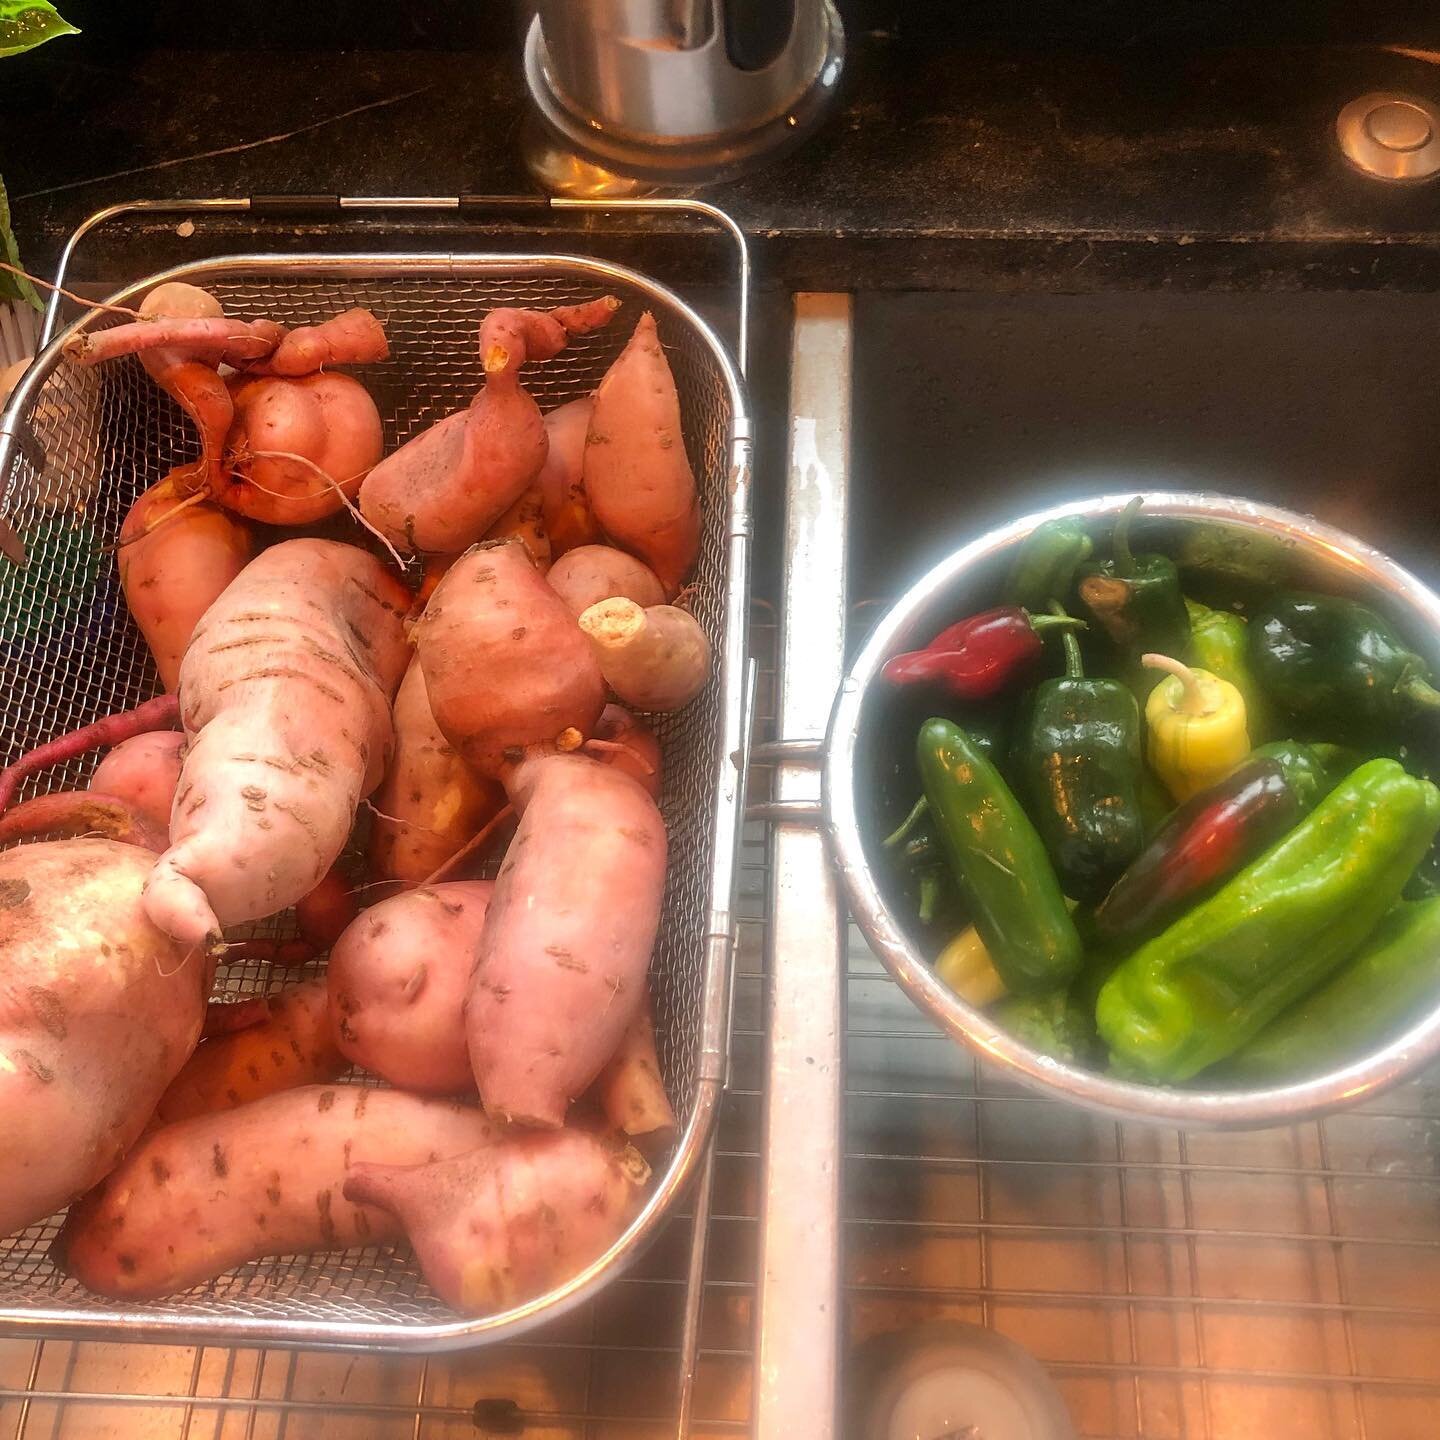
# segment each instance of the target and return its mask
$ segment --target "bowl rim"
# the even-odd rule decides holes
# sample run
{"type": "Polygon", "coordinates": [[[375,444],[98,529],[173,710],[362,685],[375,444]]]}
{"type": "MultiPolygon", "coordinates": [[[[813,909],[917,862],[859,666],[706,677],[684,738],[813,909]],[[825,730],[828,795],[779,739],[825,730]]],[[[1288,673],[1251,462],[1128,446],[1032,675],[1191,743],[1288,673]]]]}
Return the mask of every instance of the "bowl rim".
{"type": "Polygon", "coordinates": [[[1186,1128],[1250,1128],[1293,1123],[1357,1103],[1405,1079],[1440,1053],[1440,1004],[1402,1034],[1352,1062],[1301,1081],[1260,1089],[1196,1090],[1134,1083],[1065,1063],[1035,1051],[950,990],[911,943],[874,881],[860,834],[854,769],[862,704],[884,661],[903,647],[908,626],[976,566],[1014,545],[1043,523],[1066,517],[1102,519],[1115,515],[1138,494],[1144,494],[1144,515],[1158,519],[1215,520],[1277,536],[1355,579],[1422,623],[1424,633],[1440,641],[1440,597],[1415,575],[1367,543],[1332,526],[1288,509],[1215,492],[1129,490],[1091,495],[1022,516],[962,544],[923,575],[888,608],[859,651],[837,692],[824,745],[822,785],[823,825],[850,911],[877,957],[916,1006],[948,1033],[1031,1088],[1121,1119],[1177,1124],[1186,1128]]]}

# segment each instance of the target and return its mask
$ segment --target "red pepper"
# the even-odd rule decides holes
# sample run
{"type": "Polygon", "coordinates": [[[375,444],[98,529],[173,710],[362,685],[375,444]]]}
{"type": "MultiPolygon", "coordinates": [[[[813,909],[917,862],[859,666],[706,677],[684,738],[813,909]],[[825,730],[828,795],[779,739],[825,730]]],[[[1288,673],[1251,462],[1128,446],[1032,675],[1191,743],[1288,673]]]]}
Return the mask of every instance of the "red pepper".
{"type": "Polygon", "coordinates": [[[943,686],[954,698],[968,700],[984,699],[998,694],[1043,654],[1042,631],[1051,628],[1083,628],[1082,622],[1059,616],[1032,616],[1021,607],[1002,607],[975,614],[944,629],[923,649],[894,656],[885,663],[881,674],[895,684],[935,683],[943,686]]]}
{"type": "Polygon", "coordinates": [[[1143,851],[1122,874],[1094,914],[1094,926],[1105,941],[1138,942],[1159,933],[1183,911],[1194,906],[1296,823],[1304,806],[1278,761],[1265,758],[1246,762],[1216,784],[1196,794],[1173,812],[1143,851]]]}

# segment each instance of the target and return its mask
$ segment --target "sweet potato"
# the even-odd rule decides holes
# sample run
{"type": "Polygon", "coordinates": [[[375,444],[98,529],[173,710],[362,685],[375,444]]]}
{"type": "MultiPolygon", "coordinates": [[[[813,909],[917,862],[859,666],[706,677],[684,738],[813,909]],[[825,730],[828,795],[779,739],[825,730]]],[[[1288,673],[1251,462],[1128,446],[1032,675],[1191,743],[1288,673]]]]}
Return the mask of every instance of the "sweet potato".
{"type": "Polygon", "coordinates": [[[676,1119],[661,1076],[656,1047],[652,1010],[648,996],[622,1036],[619,1047],[600,1074],[595,1086],[605,1116],[612,1128],[633,1138],[648,1137],[658,1140],[674,1132],[676,1119]]]}
{"type": "Polygon", "coordinates": [[[653,731],[620,706],[606,705],[590,739],[585,746],[586,753],[606,764],[613,765],[639,782],[653,799],[659,800],[662,790],[662,752],[660,743],[653,731]]]}
{"type": "Polygon", "coordinates": [[[118,573],[127,604],[153,656],[165,690],[175,690],[182,658],[199,619],[250,560],[254,542],[247,526],[219,506],[192,497],[171,475],[146,490],[131,508],[122,524],[117,552],[118,573]]]}
{"type": "Polygon", "coordinates": [[[615,303],[605,300],[546,313],[497,308],[486,316],[480,331],[480,354],[486,382],[466,410],[441,419],[380,462],[365,479],[359,492],[362,515],[397,547],[425,552],[459,553],[481,538],[537,477],[545,461],[548,439],[538,405],[519,382],[519,371],[527,360],[551,358],[573,336],[605,324],[614,313],[615,303]]]}
{"type": "Polygon", "coordinates": [[[583,1131],[561,1131],[550,1134],[513,1136],[452,1159],[409,1168],[366,1161],[354,1165],[344,1188],[347,1199],[383,1208],[398,1217],[414,1247],[424,1275],[441,1298],[463,1314],[493,1313],[540,1295],[574,1276],[603,1254],[638,1213],[650,1168],[634,1148],[616,1146],[583,1131]]]}
{"type": "Polygon", "coordinates": [[[156,1118],[165,1125],[201,1114],[230,1109],[285,1090],[332,1080],[348,1070],[350,1062],[331,1042],[326,980],[321,977],[264,997],[264,1015],[258,1022],[203,1041],[170,1084],[154,1110],[156,1118]]]}
{"type": "Polygon", "coordinates": [[[249,518],[277,525],[304,525],[333,514],[358,492],[362,481],[384,452],[380,415],[368,391],[353,377],[332,372],[285,378],[273,376],[243,379],[233,388],[235,416],[226,438],[226,475],[215,491],[219,503],[249,518]]]}
{"type": "Polygon", "coordinates": [[[659,811],[640,784],[619,770],[579,755],[548,755],[524,760],[507,775],[506,786],[522,821],[500,869],[468,993],[466,1019],[470,1057],[482,1102],[493,1117],[535,1126],[559,1127],[569,1104],[589,1086],[613,1053],[644,999],[646,972],[659,921],[665,879],[666,833],[659,811]]]}
{"type": "Polygon", "coordinates": [[[162,934],[143,914],[140,892],[156,857],[141,848],[102,839],[78,839],[17,847],[0,855],[0,1169],[0,1236],[46,1217],[102,1178],[140,1134],[155,1104],[200,1037],[213,966],[162,934]]]}
{"type": "Polygon", "coordinates": [[[579,626],[590,641],[606,682],[622,702],[645,711],[671,711],[680,709],[697,695],[709,680],[711,652],[705,633],[691,613],[667,604],[644,608],[628,599],[614,598],[592,605],[579,616],[579,626]]]}
{"type": "Polygon", "coordinates": [[[134,736],[118,744],[103,757],[90,778],[89,789],[126,800],[138,811],[152,821],[161,832],[168,832],[171,811],[185,752],[186,740],[182,732],[160,731],[134,736]]]}
{"type": "Polygon", "coordinates": [[[673,597],[694,566],[699,550],[701,518],[694,477],[686,456],[677,391],[651,315],[644,314],[626,347],[597,388],[587,437],[583,469],[584,486],[591,507],[606,533],[618,544],[643,558],[673,597]]]}
{"type": "Polygon", "coordinates": [[[552,552],[544,517],[538,484],[532,484],[492,526],[484,538],[490,540],[518,539],[524,546],[532,562],[542,575],[550,569],[552,552]]]}
{"type": "Polygon", "coordinates": [[[189,742],[172,815],[170,847],[157,863],[144,892],[147,912],[160,929],[189,943],[214,946],[223,926],[281,911],[309,891],[338,857],[353,824],[358,801],[373,790],[383,774],[391,742],[390,700],[409,652],[402,625],[409,593],[376,559],[357,548],[324,540],[288,540],[261,553],[203,617],[181,668],[182,716],[189,742]]]}
{"type": "Polygon", "coordinates": [[[508,753],[528,745],[552,741],[573,729],[576,741],[589,734],[604,706],[604,683],[589,647],[568,610],[530,563],[522,545],[515,541],[475,546],[442,579],[413,633],[435,722],[465,761],[481,776],[498,777],[508,753]]]}
{"type": "Polygon", "coordinates": [[[553,557],[557,559],[576,547],[603,542],[603,532],[593,513],[584,489],[582,476],[585,441],[594,399],[586,396],[546,412],[543,418],[549,444],[546,459],[536,480],[541,496],[544,523],[550,539],[553,557]]]}
{"type": "Polygon", "coordinates": [[[494,884],[484,880],[448,882],[418,889],[380,901],[353,922],[333,948],[327,970],[331,1034],[335,1047],[355,1064],[372,1071],[399,1088],[425,1093],[450,1094],[474,1090],[462,1009],[494,884]]]}
{"type": "Polygon", "coordinates": [[[253,367],[277,376],[295,377],[309,375],[327,367],[383,361],[389,357],[388,339],[380,322],[372,312],[362,307],[354,307],[317,325],[300,327],[287,331],[268,359],[253,367]]]}
{"type": "Polygon", "coordinates": [[[590,544],[571,549],[551,566],[547,580],[577,618],[592,605],[616,597],[624,597],[643,607],[664,604],[665,591],[658,578],[642,561],[609,545],[590,544]]]}
{"type": "Polygon", "coordinates": [[[251,1259],[386,1242],[400,1230],[386,1212],[344,1198],[343,1183],[355,1163],[421,1164],[476,1150],[493,1140],[494,1130],[474,1107],[359,1086],[305,1086],[218,1113],[201,1115],[153,1130],[127,1156],[107,1181],[72,1208],[55,1250],[61,1266],[94,1292],[116,1299],[147,1299],[182,1291],[251,1259]]]}
{"type": "Polygon", "coordinates": [[[393,712],[394,746],[391,761],[375,797],[368,858],[372,877],[415,886],[430,876],[465,844],[506,801],[499,784],[481,779],[472,772],[438,728],[432,715],[419,660],[412,659],[395,699],[393,712]]]}

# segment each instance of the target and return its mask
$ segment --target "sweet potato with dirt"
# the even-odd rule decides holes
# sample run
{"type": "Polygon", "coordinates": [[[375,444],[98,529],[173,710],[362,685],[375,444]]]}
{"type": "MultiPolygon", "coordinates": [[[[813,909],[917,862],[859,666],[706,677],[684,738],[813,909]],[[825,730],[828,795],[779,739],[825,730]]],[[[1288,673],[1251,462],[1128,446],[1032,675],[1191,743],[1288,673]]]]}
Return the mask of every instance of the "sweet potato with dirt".
{"type": "Polygon", "coordinates": [[[305,1086],[215,1114],[201,1115],[150,1131],[105,1182],[72,1208],[55,1248],[60,1266],[94,1292],[118,1300],[150,1299],[183,1291],[252,1259],[387,1242],[400,1230],[387,1212],[343,1197],[345,1180],[357,1163],[416,1165],[470,1152],[493,1142],[495,1130],[474,1107],[363,1086],[305,1086]]]}
{"type": "Polygon", "coordinates": [[[593,397],[585,396],[546,412],[543,418],[548,440],[547,456],[536,481],[541,497],[543,519],[550,540],[553,557],[557,559],[576,547],[604,542],[604,535],[589,503],[583,484],[583,465],[585,441],[593,405],[593,397]]]}
{"type": "Polygon", "coordinates": [[[474,547],[445,574],[413,632],[435,723],[467,763],[481,776],[498,777],[509,756],[523,746],[554,741],[572,731],[575,743],[590,733],[604,706],[604,683],[588,644],[567,608],[529,561],[523,546],[514,540],[474,547]]]}
{"type": "Polygon", "coordinates": [[[403,1089],[435,1095],[474,1091],[463,1011],[476,952],[494,887],[491,880],[440,882],[379,901],[351,924],[333,948],[326,973],[332,1042],[349,1060],[403,1089]]]}
{"type": "Polygon", "coordinates": [[[159,1098],[200,1039],[213,966],[158,930],[144,914],[140,894],[156,858],[144,849],[103,839],[74,839],[14,848],[0,855],[0,1192],[0,1236],[52,1214],[105,1176],[141,1133],[159,1098]]]}
{"type": "Polygon", "coordinates": [[[678,394],[652,316],[647,312],[597,389],[587,437],[583,469],[584,489],[595,515],[613,541],[644,559],[666,588],[667,596],[676,594],[695,565],[699,550],[701,517],[695,482],[685,451],[678,394]]]}
{"type": "Polygon", "coordinates": [[[516,1135],[452,1159],[409,1168],[366,1161],[354,1165],[344,1191],[351,1200],[383,1208],[397,1216],[410,1240],[427,1281],[450,1306],[465,1314],[492,1314],[540,1295],[573,1277],[606,1252],[639,1211],[651,1170],[639,1153],[582,1131],[567,1130],[548,1134],[516,1135]]]}
{"type": "Polygon", "coordinates": [[[670,605],[641,606],[630,600],[618,597],[593,604],[580,615],[578,624],[589,640],[607,684],[621,701],[640,710],[666,712],[680,709],[699,694],[710,677],[711,649],[703,630],[691,613],[670,605]]]}
{"type": "Polygon", "coordinates": [[[399,549],[457,554],[481,538],[535,480],[544,464],[549,440],[538,405],[520,383],[520,370],[527,361],[552,358],[573,335],[583,334],[608,322],[618,304],[608,298],[548,312],[496,308],[485,317],[480,330],[480,355],[486,381],[467,409],[443,418],[376,465],[360,487],[361,514],[399,549]]]}
{"type": "Polygon", "coordinates": [[[292,378],[273,376],[240,379],[233,387],[235,417],[226,438],[226,474],[214,493],[221,504],[250,519],[278,525],[306,525],[336,512],[358,493],[363,479],[383,454],[382,423],[374,401],[360,382],[343,373],[327,372],[292,378]]]}
{"type": "Polygon", "coordinates": [[[613,1129],[635,1139],[647,1137],[656,1142],[674,1133],[676,1118],[664,1085],[657,1054],[652,1008],[648,996],[622,1036],[619,1047],[599,1076],[594,1087],[607,1121],[613,1129]]]}
{"type": "Polygon", "coordinates": [[[563,1124],[569,1104],[587,1089],[614,1052],[646,995],[645,978],[660,918],[668,840],[659,810],[640,784],[619,769],[577,754],[526,757],[506,775],[507,790],[522,819],[497,878],[468,993],[466,1019],[470,1057],[482,1103],[493,1118],[552,1129],[563,1124]]]}
{"type": "Polygon", "coordinates": [[[199,619],[250,560],[255,545],[249,528],[224,508],[198,498],[177,484],[173,474],[147,489],[129,510],[121,527],[116,561],[126,602],[154,658],[164,689],[172,692],[177,684],[181,661],[199,619]]]}
{"type": "Polygon", "coordinates": [[[524,546],[538,573],[545,574],[551,566],[552,552],[538,486],[532,484],[490,528],[485,537],[489,541],[517,538],[524,546]]]}
{"type": "Polygon", "coordinates": [[[134,736],[118,744],[101,759],[90,779],[89,790],[124,799],[155,824],[160,831],[167,832],[186,747],[185,735],[176,731],[158,731],[134,736]]]}
{"type": "Polygon", "coordinates": [[[412,659],[396,696],[393,711],[394,745],[390,763],[374,798],[368,857],[371,877],[416,886],[451,858],[505,804],[504,790],[495,782],[481,779],[468,767],[440,730],[431,711],[424,676],[418,659],[412,659]]]}
{"type": "Polygon", "coordinates": [[[164,1092],[155,1110],[156,1120],[168,1124],[202,1114],[234,1108],[275,1093],[335,1079],[349,1068],[350,1062],[331,1042],[326,980],[322,976],[264,997],[263,1017],[257,1023],[204,1039],[164,1092]]]}
{"type": "Polygon", "coordinates": [[[609,545],[591,544],[571,549],[551,566],[546,579],[577,618],[592,605],[616,597],[623,597],[642,607],[664,604],[665,589],[650,568],[634,557],[609,545]]]}
{"type": "Polygon", "coordinates": [[[409,594],[378,560],[357,548],[324,540],[296,539],[272,546],[251,563],[203,617],[181,667],[181,712],[189,742],[171,820],[171,843],[145,885],[145,908],[155,925],[187,943],[214,947],[224,926],[282,911],[308,892],[337,859],[352,828],[358,802],[379,784],[393,737],[389,703],[409,655],[402,622],[409,594]]]}

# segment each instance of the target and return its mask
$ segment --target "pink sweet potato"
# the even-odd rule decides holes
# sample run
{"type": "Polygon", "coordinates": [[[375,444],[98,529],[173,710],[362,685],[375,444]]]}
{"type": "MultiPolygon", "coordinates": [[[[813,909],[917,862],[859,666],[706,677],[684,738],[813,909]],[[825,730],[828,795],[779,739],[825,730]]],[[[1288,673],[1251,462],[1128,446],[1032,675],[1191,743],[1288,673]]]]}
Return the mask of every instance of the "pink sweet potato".
{"type": "Polygon", "coordinates": [[[677,711],[699,694],[709,679],[711,654],[706,634],[690,612],[665,604],[645,608],[623,597],[592,604],[579,618],[580,627],[590,641],[602,673],[613,692],[626,704],[644,711],[677,711]]]}
{"type": "Polygon", "coordinates": [[[603,542],[603,532],[591,509],[582,479],[585,440],[593,407],[593,397],[585,396],[546,412],[543,418],[549,442],[546,459],[535,484],[540,489],[544,523],[550,539],[553,557],[557,559],[576,547],[603,542]]]}
{"type": "Polygon", "coordinates": [[[379,901],[351,924],[332,950],[327,971],[332,1042],[351,1061],[403,1089],[438,1095],[474,1091],[463,1012],[471,971],[494,886],[492,881],[454,881],[420,888],[379,901]]]}
{"type": "Polygon", "coordinates": [[[563,1125],[569,1104],[589,1086],[616,1049],[645,996],[645,977],[660,917],[666,866],[666,831],[658,809],[640,784],[619,770],[579,755],[551,755],[525,759],[506,776],[507,788],[522,820],[499,873],[468,994],[466,1021],[470,1056],[482,1102],[494,1118],[551,1128],[563,1125]]]}
{"type": "Polygon", "coordinates": [[[200,1039],[212,966],[160,932],[144,915],[140,893],[156,857],[144,849],[103,839],[78,839],[17,847],[0,855],[0,1135],[0,1236],[46,1217],[102,1178],[140,1135],[157,1101],[200,1039]]]}
{"type": "Polygon", "coordinates": [[[493,1141],[494,1130],[474,1107],[359,1086],[305,1086],[222,1112],[200,1115],[151,1131],[103,1184],[72,1208],[55,1250],[62,1267],[95,1293],[117,1299],[148,1299],[183,1291],[250,1259],[386,1242],[399,1232],[387,1212],[345,1199],[342,1188],[354,1165],[364,1161],[414,1166],[473,1151],[493,1141]]]}
{"type": "Polygon", "coordinates": [[[602,1071],[595,1086],[605,1117],[613,1129],[633,1138],[649,1137],[656,1142],[674,1133],[676,1118],[664,1086],[657,1055],[652,1010],[648,997],[627,1028],[614,1055],[602,1071]]]}
{"type": "Polygon", "coordinates": [[[439,728],[465,760],[480,776],[498,777],[510,754],[527,745],[554,741],[573,730],[576,743],[590,733],[604,706],[604,685],[596,662],[572,615],[531,564],[521,544],[513,541],[476,546],[451,568],[439,584],[414,632],[432,713],[439,728]]]}
{"type": "Polygon", "coordinates": [[[499,784],[481,779],[472,772],[438,728],[432,715],[419,660],[412,659],[395,699],[393,715],[395,741],[391,761],[375,797],[368,863],[373,878],[413,885],[421,883],[456,853],[506,802],[499,784]]]}
{"type": "Polygon", "coordinates": [[[616,597],[623,597],[642,607],[662,604],[666,598],[664,588],[654,573],[642,561],[609,545],[588,544],[571,549],[551,566],[547,580],[577,618],[593,604],[616,597]]]}
{"type": "Polygon", "coordinates": [[[543,511],[538,485],[532,484],[490,528],[485,537],[488,540],[518,539],[524,546],[532,562],[541,574],[545,574],[551,566],[552,551],[543,511]]]}
{"type": "Polygon", "coordinates": [[[361,307],[354,307],[317,325],[301,327],[287,331],[268,359],[255,367],[277,376],[295,377],[308,375],[332,366],[371,363],[388,359],[390,351],[384,328],[373,312],[361,307]]]}
{"type": "Polygon", "coordinates": [[[480,353],[486,381],[467,410],[443,418],[376,465],[360,487],[360,508],[366,519],[398,547],[425,552],[459,553],[481,538],[538,476],[546,458],[548,438],[538,406],[519,381],[519,371],[527,360],[551,358],[570,337],[606,323],[615,310],[608,300],[546,313],[498,308],[486,316],[480,330],[480,353]]]}
{"type": "Polygon", "coordinates": [[[692,570],[699,552],[701,518],[694,477],[686,456],[677,390],[651,315],[646,312],[625,349],[602,380],[595,397],[584,456],[583,479],[588,500],[606,533],[619,545],[643,558],[673,597],[692,570]]]}
{"type": "Polygon", "coordinates": [[[331,1042],[326,981],[319,977],[265,997],[263,1013],[258,1022],[203,1041],[164,1092],[154,1112],[157,1121],[166,1124],[217,1111],[231,1109],[282,1091],[332,1080],[348,1070],[350,1062],[331,1042]]]}
{"type": "Polygon", "coordinates": [[[160,731],[134,736],[118,744],[104,756],[91,777],[89,789],[126,800],[138,811],[152,821],[161,832],[168,832],[171,811],[182,765],[186,743],[183,732],[160,731]]]}
{"type": "Polygon", "coordinates": [[[365,476],[382,456],[383,439],[380,415],[368,391],[353,377],[328,371],[289,379],[276,376],[243,379],[234,389],[234,420],[226,439],[226,475],[215,491],[218,502],[251,519],[278,525],[305,525],[335,513],[357,493],[365,476]]]}
{"type": "Polygon", "coordinates": [[[214,504],[189,497],[172,475],[146,490],[129,510],[120,532],[117,565],[127,604],[150,648],[165,689],[175,690],[183,655],[199,619],[250,560],[254,545],[249,530],[241,521],[214,504]]]}
{"type": "Polygon", "coordinates": [[[353,1201],[378,1206],[398,1216],[429,1283],[450,1306],[465,1314],[492,1314],[542,1294],[569,1279],[605,1253],[639,1211],[650,1169],[638,1152],[581,1131],[566,1130],[550,1134],[513,1136],[460,1156],[432,1164],[406,1167],[365,1162],[354,1165],[344,1193],[353,1201]]]}
{"type": "Polygon", "coordinates": [[[409,654],[401,620],[409,603],[408,591],[372,556],[352,546],[306,538],[274,545],[254,560],[203,617],[181,668],[182,718],[190,741],[172,814],[170,849],[159,859],[145,889],[146,912],[161,929],[188,943],[215,946],[223,926],[282,911],[309,891],[338,857],[354,822],[357,804],[380,782],[393,738],[389,703],[409,654]]]}

